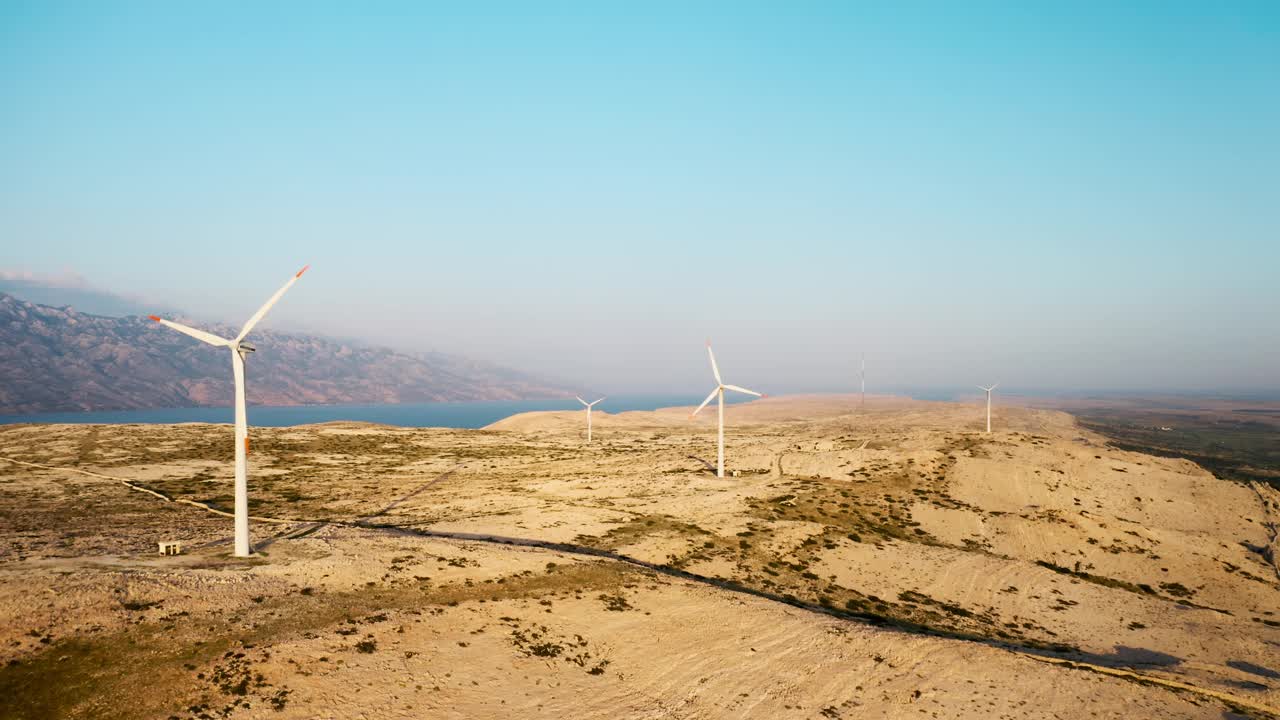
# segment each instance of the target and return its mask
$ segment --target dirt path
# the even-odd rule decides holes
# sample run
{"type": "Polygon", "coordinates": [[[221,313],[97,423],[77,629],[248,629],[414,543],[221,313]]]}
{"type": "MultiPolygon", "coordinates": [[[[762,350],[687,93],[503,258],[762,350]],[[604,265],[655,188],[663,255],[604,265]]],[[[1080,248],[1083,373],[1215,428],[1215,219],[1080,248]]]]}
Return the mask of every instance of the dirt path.
{"type": "MultiPolygon", "coordinates": [[[[165,502],[179,503],[189,505],[223,517],[234,518],[234,514],[213,507],[205,503],[186,499],[175,499],[156,491],[137,484],[127,479],[118,477],[105,475],[77,468],[57,467],[28,462],[0,456],[0,459],[13,464],[41,469],[75,473],[91,477],[117,482],[132,490],[153,496],[165,502]]],[[[282,520],[274,518],[255,516],[250,516],[250,520],[276,524],[286,524],[309,521],[282,520]]]]}

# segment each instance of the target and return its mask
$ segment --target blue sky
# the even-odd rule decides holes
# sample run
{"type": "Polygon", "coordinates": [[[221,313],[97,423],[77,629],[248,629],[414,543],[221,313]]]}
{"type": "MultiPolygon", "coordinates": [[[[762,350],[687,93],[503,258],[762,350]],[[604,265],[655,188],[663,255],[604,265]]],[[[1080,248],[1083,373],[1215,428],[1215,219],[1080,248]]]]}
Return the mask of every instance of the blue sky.
{"type": "Polygon", "coordinates": [[[1280,386],[1280,7],[1272,3],[750,3],[133,3],[7,2],[0,6],[0,270],[81,273],[92,283],[216,319],[242,319],[304,262],[314,267],[270,317],[272,326],[466,354],[616,392],[697,389],[708,382],[701,342],[714,339],[728,380],[776,392],[852,388],[859,353],[867,352],[871,386],[961,386],[998,380],[1011,388],[1239,390],[1280,386]]]}

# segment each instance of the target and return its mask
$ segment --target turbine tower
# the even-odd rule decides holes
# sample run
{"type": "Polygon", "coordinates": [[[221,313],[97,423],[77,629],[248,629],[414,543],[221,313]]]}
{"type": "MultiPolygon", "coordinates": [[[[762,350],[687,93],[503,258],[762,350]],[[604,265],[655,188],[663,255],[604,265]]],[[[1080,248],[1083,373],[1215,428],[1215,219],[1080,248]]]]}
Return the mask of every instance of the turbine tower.
{"type": "Polygon", "coordinates": [[[697,415],[713,398],[718,396],[718,438],[717,477],[724,478],[724,390],[730,390],[760,397],[767,397],[760,393],[740,387],[723,383],[712,350],[709,340],[707,346],[711,366],[717,385],[698,408],[690,415],[690,419],[697,415]]]}
{"type": "Polygon", "coordinates": [[[585,402],[581,397],[575,396],[578,401],[586,408],[587,430],[587,443],[590,443],[592,438],[592,407],[606,398],[602,397],[590,403],[585,402]]]}
{"type": "Polygon", "coordinates": [[[980,389],[986,391],[986,432],[991,433],[991,411],[992,393],[998,386],[998,382],[989,387],[977,386],[980,389]]]}
{"type": "Polygon", "coordinates": [[[246,335],[260,322],[270,309],[310,266],[305,266],[269,299],[248,321],[234,339],[227,339],[152,315],[150,319],[211,345],[230,348],[235,390],[234,412],[235,426],[234,540],[234,556],[247,558],[251,553],[248,526],[246,456],[248,451],[248,444],[245,399],[244,364],[246,354],[256,350],[253,346],[243,341],[246,335]]]}

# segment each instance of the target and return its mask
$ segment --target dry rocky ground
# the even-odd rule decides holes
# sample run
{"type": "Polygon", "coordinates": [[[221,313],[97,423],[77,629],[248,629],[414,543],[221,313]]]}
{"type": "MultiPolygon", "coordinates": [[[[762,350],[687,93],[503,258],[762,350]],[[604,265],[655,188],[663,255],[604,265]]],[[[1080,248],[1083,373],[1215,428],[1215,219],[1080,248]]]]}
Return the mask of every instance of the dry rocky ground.
{"type": "Polygon", "coordinates": [[[1189,462],[1117,451],[1060,412],[1010,408],[997,411],[995,433],[981,434],[978,407],[874,398],[864,408],[848,397],[797,397],[729,406],[727,478],[714,477],[714,419],[689,422],[685,410],[595,415],[595,444],[584,445],[581,412],[518,415],[483,430],[408,429],[349,424],[253,430],[250,485],[256,558],[229,557],[230,519],[170,497],[230,509],[230,430],[224,426],[8,426],[0,433],[0,571],[0,717],[238,718],[715,717],[1054,717],[1271,718],[1280,706],[1280,577],[1275,566],[1280,495],[1270,487],[1222,481],[1189,462]],[[184,555],[158,557],[159,540],[182,540],[184,555]]]}

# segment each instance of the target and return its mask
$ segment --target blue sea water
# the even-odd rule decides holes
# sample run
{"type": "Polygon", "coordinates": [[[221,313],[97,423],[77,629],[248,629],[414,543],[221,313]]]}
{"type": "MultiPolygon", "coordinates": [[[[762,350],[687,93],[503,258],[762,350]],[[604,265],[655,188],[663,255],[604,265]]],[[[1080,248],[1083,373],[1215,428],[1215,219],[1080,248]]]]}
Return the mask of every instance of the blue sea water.
{"type": "MultiPolygon", "coordinates": [[[[407,427],[479,428],[515,414],[532,411],[581,410],[582,406],[574,398],[533,400],[450,403],[278,406],[250,406],[247,410],[249,425],[263,427],[283,427],[343,420],[368,422],[407,427]]],[[[210,423],[233,423],[232,407],[200,407],[137,410],[45,413],[22,415],[0,415],[0,424],[39,423],[165,424],[195,422],[210,423]]],[[[694,405],[702,401],[703,397],[682,395],[656,396],[650,395],[609,397],[595,406],[596,410],[611,413],[694,405]]],[[[750,399],[726,398],[726,402],[742,402],[750,399]]]]}

